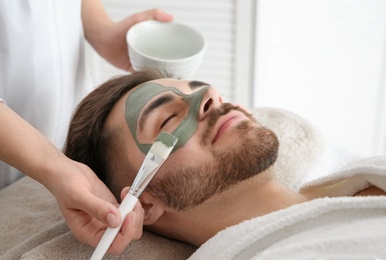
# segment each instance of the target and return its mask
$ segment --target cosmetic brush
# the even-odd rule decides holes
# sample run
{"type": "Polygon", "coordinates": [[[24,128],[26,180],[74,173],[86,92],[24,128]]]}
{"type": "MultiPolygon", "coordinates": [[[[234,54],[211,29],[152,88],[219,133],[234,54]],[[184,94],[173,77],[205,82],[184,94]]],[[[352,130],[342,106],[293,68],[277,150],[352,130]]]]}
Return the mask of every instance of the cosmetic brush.
{"type": "Polygon", "coordinates": [[[139,197],[152,179],[171,152],[178,141],[178,137],[165,132],[161,132],[147,154],[139,170],[128,193],[120,205],[119,210],[122,217],[122,220],[120,224],[117,228],[107,228],[91,257],[92,260],[102,259],[105,254],[120,230],[123,222],[128,213],[132,211],[137,202],[139,197]]]}

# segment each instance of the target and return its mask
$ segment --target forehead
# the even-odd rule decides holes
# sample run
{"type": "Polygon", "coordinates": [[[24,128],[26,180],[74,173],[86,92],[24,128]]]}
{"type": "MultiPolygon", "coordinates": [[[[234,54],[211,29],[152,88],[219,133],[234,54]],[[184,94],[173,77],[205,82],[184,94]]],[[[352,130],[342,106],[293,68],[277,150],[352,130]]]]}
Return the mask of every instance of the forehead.
{"type": "Polygon", "coordinates": [[[132,93],[136,93],[140,92],[142,93],[146,93],[144,96],[155,95],[168,90],[173,90],[173,92],[179,93],[183,95],[186,94],[190,94],[195,91],[195,90],[205,86],[207,87],[211,87],[211,85],[207,83],[201,81],[195,80],[181,80],[170,78],[159,79],[145,82],[130,90],[125,96],[125,98],[130,97],[132,93]],[[154,86],[159,86],[158,90],[154,90],[154,86]]]}
{"type": "Polygon", "coordinates": [[[129,91],[127,96],[129,96],[134,92],[144,86],[150,85],[148,84],[151,83],[156,83],[163,86],[175,88],[186,94],[188,94],[192,92],[191,89],[192,89],[190,85],[188,84],[192,81],[184,80],[180,80],[169,78],[165,78],[163,79],[159,79],[146,82],[136,87],[129,91]]]}
{"type": "Polygon", "coordinates": [[[109,116],[107,121],[107,125],[117,125],[113,123],[115,122],[121,125],[122,119],[125,121],[124,111],[125,103],[126,99],[134,92],[140,88],[143,84],[150,83],[156,83],[165,86],[169,87],[173,87],[177,89],[186,94],[192,93],[192,88],[201,84],[192,84],[192,82],[201,83],[206,85],[210,85],[209,84],[197,81],[181,80],[170,78],[163,78],[159,79],[146,82],[135,87],[122,96],[116,104],[112,110],[109,116]]]}

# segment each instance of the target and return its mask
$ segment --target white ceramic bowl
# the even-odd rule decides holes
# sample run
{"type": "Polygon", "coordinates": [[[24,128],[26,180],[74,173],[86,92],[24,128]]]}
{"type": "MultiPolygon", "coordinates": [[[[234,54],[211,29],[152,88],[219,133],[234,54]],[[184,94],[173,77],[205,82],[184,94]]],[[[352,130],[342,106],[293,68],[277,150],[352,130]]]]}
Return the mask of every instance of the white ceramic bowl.
{"type": "Polygon", "coordinates": [[[148,20],[135,25],[127,32],[127,40],[130,59],[134,70],[137,71],[146,68],[156,68],[170,73],[177,78],[187,79],[194,75],[198,68],[202,60],[206,47],[206,41],[202,34],[196,30],[188,26],[174,22],[164,23],[152,20],[148,20]]]}

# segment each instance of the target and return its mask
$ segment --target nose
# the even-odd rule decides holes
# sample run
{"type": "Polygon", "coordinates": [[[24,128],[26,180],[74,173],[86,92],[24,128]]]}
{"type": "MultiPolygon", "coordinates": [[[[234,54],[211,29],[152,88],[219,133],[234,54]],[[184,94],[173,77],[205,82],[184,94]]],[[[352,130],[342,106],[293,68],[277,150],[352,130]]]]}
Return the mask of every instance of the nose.
{"type": "Polygon", "coordinates": [[[213,88],[209,88],[209,89],[204,95],[200,105],[198,116],[198,120],[201,121],[205,119],[209,113],[211,111],[220,107],[223,102],[222,96],[213,88]]]}

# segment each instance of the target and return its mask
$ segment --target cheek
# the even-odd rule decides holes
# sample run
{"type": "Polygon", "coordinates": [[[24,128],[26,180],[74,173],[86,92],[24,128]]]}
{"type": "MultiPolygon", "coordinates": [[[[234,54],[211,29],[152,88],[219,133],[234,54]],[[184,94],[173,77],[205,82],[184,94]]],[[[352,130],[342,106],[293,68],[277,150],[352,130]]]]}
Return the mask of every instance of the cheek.
{"type": "Polygon", "coordinates": [[[177,150],[169,157],[170,159],[166,160],[165,164],[170,161],[170,167],[180,168],[189,167],[196,167],[203,164],[210,162],[213,158],[212,154],[208,148],[201,145],[198,141],[194,135],[183,147],[182,147],[177,150]]]}

